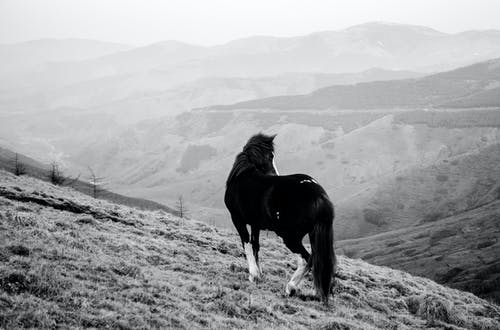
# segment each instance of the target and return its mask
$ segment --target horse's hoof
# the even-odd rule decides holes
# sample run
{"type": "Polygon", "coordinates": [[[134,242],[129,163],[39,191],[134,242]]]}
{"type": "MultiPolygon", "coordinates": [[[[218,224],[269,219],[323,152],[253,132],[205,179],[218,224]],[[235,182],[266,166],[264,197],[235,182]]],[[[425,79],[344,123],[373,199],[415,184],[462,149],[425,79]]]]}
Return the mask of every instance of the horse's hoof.
{"type": "Polygon", "coordinates": [[[292,296],[296,294],[297,290],[297,288],[292,284],[288,283],[286,286],[286,292],[288,296],[292,296]]]}
{"type": "Polygon", "coordinates": [[[249,281],[253,283],[258,282],[260,279],[260,275],[254,275],[250,274],[249,277],[249,281]]]}

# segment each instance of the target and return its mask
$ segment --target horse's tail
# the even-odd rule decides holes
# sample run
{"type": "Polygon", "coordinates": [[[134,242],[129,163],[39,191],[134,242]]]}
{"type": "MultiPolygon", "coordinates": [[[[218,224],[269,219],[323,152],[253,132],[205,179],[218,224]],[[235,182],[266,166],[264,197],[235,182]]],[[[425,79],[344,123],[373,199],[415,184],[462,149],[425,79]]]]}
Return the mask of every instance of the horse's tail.
{"type": "Polygon", "coordinates": [[[333,229],[334,209],[332,204],[325,194],[315,203],[315,216],[316,222],[311,233],[312,261],[312,272],[316,291],[320,296],[324,303],[328,305],[328,298],[331,287],[332,279],[335,271],[336,261],[333,244],[333,229]]]}

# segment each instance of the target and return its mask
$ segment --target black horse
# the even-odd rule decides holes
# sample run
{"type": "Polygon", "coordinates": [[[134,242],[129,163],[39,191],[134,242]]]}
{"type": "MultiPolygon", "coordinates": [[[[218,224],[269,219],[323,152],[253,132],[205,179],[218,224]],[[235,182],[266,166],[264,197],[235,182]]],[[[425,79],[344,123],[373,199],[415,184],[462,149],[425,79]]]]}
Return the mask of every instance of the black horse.
{"type": "Polygon", "coordinates": [[[258,260],[260,230],[271,230],[281,237],[288,248],[299,256],[297,269],[286,286],[286,293],[291,295],[295,293],[302,278],[312,268],[315,289],[323,301],[327,304],[336,262],[333,246],[333,229],[334,209],[324,189],[310,176],[302,174],[279,176],[274,163],[274,136],[258,134],[251,137],[236,158],[226,183],[225,203],[230,213],[234,224],[240,236],[249,266],[249,280],[253,282],[262,275],[258,260]],[[302,240],[307,233],[311,243],[311,254],[303,247],[302,240]],[[248,224],[251,228],[251,236],[246,228],[248,224]]]}

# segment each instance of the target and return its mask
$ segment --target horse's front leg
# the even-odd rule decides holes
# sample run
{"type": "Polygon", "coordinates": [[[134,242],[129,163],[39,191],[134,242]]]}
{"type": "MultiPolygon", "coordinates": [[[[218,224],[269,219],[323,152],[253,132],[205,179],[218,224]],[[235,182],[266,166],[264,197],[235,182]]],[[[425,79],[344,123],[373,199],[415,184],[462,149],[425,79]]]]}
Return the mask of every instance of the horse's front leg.
{"type": "Polygon", "coordinates": [[[251,238],[252,250],[255,260],[259,279],[262,275],[262,269],[259,262],[259,255],[258,255],[260,247],[259,239],[260,229],[256,226],[252,226],[251,231],[251,238]]]}
{"type": "Polygon", "coordinates": [[[255,280],[260,278],[260,270],[257,263],[258,255],[258,232],[257,235],[257,253],[254,252],[255,250],[254,244],[252,242],[255,238],[255,232],[256,231],[252,230],[252,238],[249,234],[246,226],[243,221],[233,221],[236,228],[240,236],[243,247],[248,264],[249,272],[249,279],[252,283],[255,280]]]}

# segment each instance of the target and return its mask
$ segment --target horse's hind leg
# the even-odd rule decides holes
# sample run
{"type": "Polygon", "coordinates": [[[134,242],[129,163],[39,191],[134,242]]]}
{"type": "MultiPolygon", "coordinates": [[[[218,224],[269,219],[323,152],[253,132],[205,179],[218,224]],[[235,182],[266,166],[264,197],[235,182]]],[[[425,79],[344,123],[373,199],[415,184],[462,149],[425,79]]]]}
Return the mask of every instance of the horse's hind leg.
{"type": "Polygon", "coordinates": [[[305,275],[310,270],[311,266],[310,259],[310,255],[308,251],[303,247],[301,239],[294,239],[285,241],[285,245],[293,252],[297,254],[297,268],[290,280],[287,284],[285,289],[287,294],[291,295],[295,294],[297,290],[300,283],[305,275]]]}
{"type": "Polygon", "coordinates": [[[248,264],[249,270],[249,280],[252,282],[260,277],[260,271],[258,266],[256,260],[254,253],[254,248],[252,247],[252,243],[250,243],[250,236],[247,227],[243,221],[236,221],[235,222],[233,218],[233,222],[240,236],[248,264]]]}

